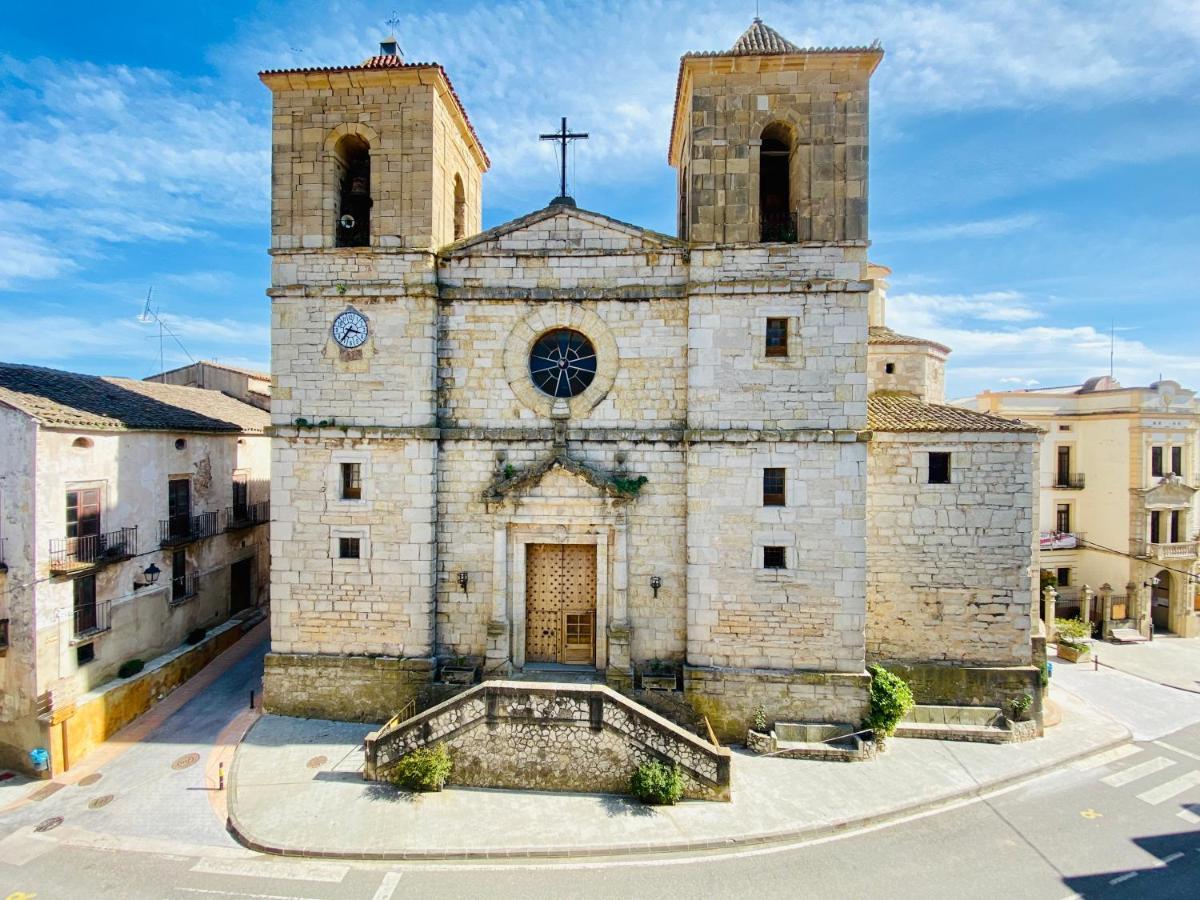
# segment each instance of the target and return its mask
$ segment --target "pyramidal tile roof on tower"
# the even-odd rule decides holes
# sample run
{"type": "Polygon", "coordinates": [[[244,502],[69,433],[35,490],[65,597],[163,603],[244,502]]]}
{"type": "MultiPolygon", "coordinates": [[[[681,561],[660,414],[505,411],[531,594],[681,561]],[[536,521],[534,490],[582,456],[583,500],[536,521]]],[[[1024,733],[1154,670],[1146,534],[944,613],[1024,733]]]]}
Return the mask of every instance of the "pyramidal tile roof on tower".
{"type": "Polygon", "coordinates": [[[731,49],[733,54],[756,54],[797,52],[801,49],[790,42],[772,28],[764,24],[760,18],[755,17],[750,27],[740,36],[731,49]]]}

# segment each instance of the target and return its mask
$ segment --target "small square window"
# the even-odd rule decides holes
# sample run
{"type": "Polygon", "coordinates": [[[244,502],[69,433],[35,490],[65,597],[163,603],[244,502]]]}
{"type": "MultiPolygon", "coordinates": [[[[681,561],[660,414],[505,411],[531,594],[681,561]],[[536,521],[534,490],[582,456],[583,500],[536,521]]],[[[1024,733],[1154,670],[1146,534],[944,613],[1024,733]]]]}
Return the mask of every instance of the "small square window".
{"type": "Polygon", "coordinates": [[[349,500],[360,500],[362,496],[361,475],[361,463],[341,463],[341,498],[349,500]]]}
{"type": "Polygon", "coordinates": [[[766,323],[766,332],[765,355],[769,357],[788,357],[788,320],[784,318],[767,318],[766,323]]]}
{"type": "Polygon", "coordinates": [[[1060,424],[1057,429],[1061,432],[1071,432],[1071,425],[1067,424],[1060,424]]]}
{"type": "Polygon", "coordinates": [[[360,559],[360,538],[353,538],[343,537],[339,539],[339,557],[343,559],[360,559]]]}
{"type": "Polygon", "coordinates": [[[774,570],[786,569],[786,555],[785,548],[781,546],[767,546],[763,548],[763,565],[764,569],[776,569],[774,570]]]}
{"type": "Polygon", "coordinates": [[[929,452],[928,483],[933,484],[951,484],[951,454],[947,452],[929,452]]]}
{"type": "Polygon", "coordinates": [[[1056,582],[1058,587],[1066,587],[1070,585],[1070,573],[1071,571],[1069,567],[1058,567],[1056,573],[1056,582]]]}
{"type": "Polygon", "coordinates": [[[886,374],[891,375],[895,373],[895,362],[886,362],[884,367],[886,374]]]}
{"type": "Polygon", "coordinates": [[[83,666],[95,660],[95,646],[92,642],[86,644],[82,644],[76,647],[76,660],[77,666],[83,666]]]}
{"type": "Polygon", "coordinates": [[[786,506],[785,489],[785,470],[781,468],[765,468],[763,475],[763,506],[786,506]]]}

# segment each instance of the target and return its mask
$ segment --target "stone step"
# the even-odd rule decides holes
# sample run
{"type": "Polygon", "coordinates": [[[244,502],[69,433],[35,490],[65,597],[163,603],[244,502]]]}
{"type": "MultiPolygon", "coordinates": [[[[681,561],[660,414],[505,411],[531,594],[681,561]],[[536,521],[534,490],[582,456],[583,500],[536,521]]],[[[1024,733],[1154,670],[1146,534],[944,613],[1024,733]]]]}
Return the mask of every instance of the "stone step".
{"type": "Polygon", "coordinates": [[[598,669],[583,667],[557,666],[536,667],[527,665],[523,671],[504,676],[505,680],[512,681],[544,683],[593,684],[605,684],[605,674],[598,669]]]}
{"type": "Polygon", "coordinates": [[[905,716],[904,722],[915,725],[938,725],[992,727],[1003,721],[1002,710],[997,707],[937,705],[915,705],[905,716]]]}
{"type": "Polygon", "coordinates": [[[1116,643],[1131,643],[1146,642],[1147,638],[1134,628],[1123,627],[1125,628],[1113,628],[1111,634],[1111,640],[1116,643]]]}

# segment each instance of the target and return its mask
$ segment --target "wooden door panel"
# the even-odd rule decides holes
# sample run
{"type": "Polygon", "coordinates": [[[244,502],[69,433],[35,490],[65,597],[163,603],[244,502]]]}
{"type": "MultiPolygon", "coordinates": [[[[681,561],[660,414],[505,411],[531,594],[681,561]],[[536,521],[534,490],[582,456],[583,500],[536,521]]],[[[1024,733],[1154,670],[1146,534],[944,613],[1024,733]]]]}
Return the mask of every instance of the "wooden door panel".
{"type": "Polygon", "coordinates": [[[595,657],[596,550],[594,545],[567,545],[531,544],[526,546],[526,621],[526,659],[530,662],[558,662],[576,664],[593,664],[595,657]]]}
{"type": "Polygon", "coordinates": [[[559,602],[561,576],[558,547],[554,545],[532,544],[526,547],[526,572],[527,592],[526,609],[527,625],[526,658],[532,662],[557,662],[559,602]]]}

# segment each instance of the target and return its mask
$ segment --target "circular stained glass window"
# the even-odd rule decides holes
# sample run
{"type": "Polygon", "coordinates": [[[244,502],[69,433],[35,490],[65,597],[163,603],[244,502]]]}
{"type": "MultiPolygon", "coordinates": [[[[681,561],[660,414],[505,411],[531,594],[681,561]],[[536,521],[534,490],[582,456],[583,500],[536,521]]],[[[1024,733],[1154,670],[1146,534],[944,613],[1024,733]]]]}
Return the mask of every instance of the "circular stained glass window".
{"type": "Polygon", "coordinates": [[[588,338],[579,332],[569,329],[556,329],[541,336],[533,346],[530,356],[530,374],[537,388],[552,397],[565,398],[580,395],[592,382],[596,373],[596,356],[594,347],[588,338]]]}

